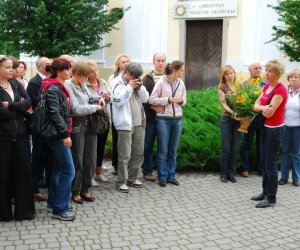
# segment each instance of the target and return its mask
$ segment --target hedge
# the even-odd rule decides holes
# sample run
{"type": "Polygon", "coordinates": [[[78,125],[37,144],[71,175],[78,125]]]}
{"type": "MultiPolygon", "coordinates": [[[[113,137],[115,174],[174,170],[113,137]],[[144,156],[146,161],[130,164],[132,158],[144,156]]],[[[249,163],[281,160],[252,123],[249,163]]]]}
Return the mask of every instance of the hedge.
{"type": "MultiPolygon", "coordinates": [[[[194,169],[219,170],[220,140],[220,105],[217,94],[217,88],[209,88],[201,91],[188,91],[187,96],[187,103],[183,110],[184,115],[183,124],[183,132],[180,140],[180,144],[178,149],[177,168],[180,169],[194,169]]],[[[110,131],[105,151],[105,156],[110,159],[112,154],[111,135],[111,129],[110,131]]]]}
{"type": "MultiPolygon", "coordinates": [[[[187,91],[187,103],[183,109],[183,130],[178,150],[177,163],[177,169],[182,170],[189,170],[191,169],[200,170],[219,171],[221,146],[220,124],[221,108],[217,93],[217,87],[200,90],[202,91],[187,91]]],[[[112,151],[111,134],[111,130],[110,130],[106,147],[105,148],[105,157],[111,160],[112,151]]],[[[250,156],[250,164],[255,170],[255,143],[253,143],[250,156]]],[[[241,166],[240,154],[238,154],[237,161],[237,170],[239,170],[241,166]]],[[[154,158],[155,158],[156,145],[155,143],[154,158]]],[[[243,139],[242,136],[240,146],[243,139]]],[[[280,163],[280,156],[278,162],[280,163]]],[[[154,165],[156,162],[154,159],[154,165]]]]}
{"type": "Polygon", "coordinates": [[[183,110],[184,115],[183,130],[178,151],[177,166],[178,169],[187,169],[187,168],[211,170],[219,170],[219,160],[221,144],[220,135],[220,116],[221,112],[220,107],[220,103],[217,94],[217,88],[209,88],[201,91],[188,91],[187,98],[187,103],[183,110]]]}

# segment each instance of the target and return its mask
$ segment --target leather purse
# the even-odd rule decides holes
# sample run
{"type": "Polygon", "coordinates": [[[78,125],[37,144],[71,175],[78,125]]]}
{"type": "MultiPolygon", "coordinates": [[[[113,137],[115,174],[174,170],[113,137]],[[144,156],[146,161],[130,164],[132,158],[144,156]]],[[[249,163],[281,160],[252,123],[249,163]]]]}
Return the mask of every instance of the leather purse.
{"type": "Polygon", "coordinates": [[[57,130],[53,122],[49,117],[48,115],[48,111],[46,105],[46,100],[42,99],[32,114],[29,121],[28,126],[31,133],[39,134],[40,135],[47,138],[56,137],[58,136],[57,130]]]}
{"type": "Polygon", "coordinates": [[[92,134],[100,134],[104,132],[109,126],[109,117],[107,113],[103,110],[100,110],[96,112],[89,115],[88,120],[88,122],[87,131],[92,134]]]}

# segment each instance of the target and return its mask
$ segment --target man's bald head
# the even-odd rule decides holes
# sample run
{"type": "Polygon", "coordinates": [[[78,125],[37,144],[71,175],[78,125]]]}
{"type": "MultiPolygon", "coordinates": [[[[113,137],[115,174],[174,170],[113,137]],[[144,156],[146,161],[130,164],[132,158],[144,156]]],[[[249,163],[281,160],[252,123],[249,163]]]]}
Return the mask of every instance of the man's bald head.
{"type": "Polygon", "coordinates": [[[64,59],[68,61],[71,65],[72,67],[74,64],[74,58],[71,56],[67,54],[64,54],[59,57],[62,59],[64,59]]]}

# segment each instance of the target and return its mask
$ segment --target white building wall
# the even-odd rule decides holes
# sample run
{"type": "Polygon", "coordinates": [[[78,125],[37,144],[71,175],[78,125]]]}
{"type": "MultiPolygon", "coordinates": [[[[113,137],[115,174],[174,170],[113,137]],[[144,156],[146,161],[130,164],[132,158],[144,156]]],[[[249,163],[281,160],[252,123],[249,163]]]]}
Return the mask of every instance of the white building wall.
{"type": "Polygon", "coordinates": [[[167,52],[168,28],[168,1],[163,0],[124,0],[124,6],[125,8],[130,6],[132,8],[125,13],[124,22],[124,36],[123,40],[124,44],[124,52],[130,56],[132,61],[140,63],[144,66],[151,66],[153,54],[159,51],[163,52],[167,52]]]}
{"type": "MultiPolygon", "coordinates": [[[[112,43],[112,47],[108,49],[104,49],[93,52],[90,56],[76,56],[74,60],[79,61],[89,59],[97,61],[101,66],[106,75],[111,74],[114,62],[114,57],[121,53],[127,53],[133,61],[141,63],[144,69],[149,69],[153,68],[152,61],[153,54],[159,51],[164,52],[169,56],[169,60],[182,57],[185,50],[184,38],[182,38],[182,29],[179,28],[183,21],[181,21],[172,18],[173,4],[175,0],[123,0],[117,1],[110,1],[117,5],[112,7],[130,7],[130,10],[126,11],[124,17],[118,25],[120,29],[112,32],[104,36],[104,45],[107,41],[112,43]]],[[[238,0],[238,17],[229,18],[225,18],[224,29],[226,32],[223,42],[226,46],[223,45],[224,63],[231,64],[239,71],[248,72],[247,67],[249,63],[256,61],[263,63],[274,58],[280,59],[286,64],[286,71],[299,67],[299,63],[293,63],[286,59],[281,51],[278,50],[275,43],[265,43],[271,39],[273,31],[271,26],[279,25],[278,16],[274,10],[266,5],[272,5],[277,3],[277,0],[238,0]]],[[[36,58],[31,58],[24,54],[21,54],[21,59],[27,62],[30,69],[29,75],[33,75],[35,70],[35,64],[36,58]]]]}
{"type": "Polygon", "coordinates": [[[281,25],[278,19],[277,13],[267,5],[276,5],[277,0],[243,0],[242,5],[242,13],[238,14],[242,16],[241,31],[241,44],[240,59],[232,59],[228,54],[227,63],[232,64],[236,69],[244,71],[250,63],[257,61],[261,62],[263,64],[271,59],[278,59],[283,61],[286,66],[286,70],[288,71],[296,67],[299,67],[299,63],[293,63],[289,62],[282,52],[279,50],[274,42],[266,43],[271,40],[273,31],[272,27],[281,25]]]}

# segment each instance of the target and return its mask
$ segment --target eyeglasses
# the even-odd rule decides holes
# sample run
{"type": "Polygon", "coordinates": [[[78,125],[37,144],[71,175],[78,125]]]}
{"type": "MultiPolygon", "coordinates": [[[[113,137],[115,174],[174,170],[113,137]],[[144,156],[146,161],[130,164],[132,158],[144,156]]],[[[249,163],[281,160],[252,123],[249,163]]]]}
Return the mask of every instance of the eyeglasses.
{"type": "Polygon", "coordinates": [[[7,57],[3,57],[0,59],[0,63],[4,62],[5,61],[9,59],[7,57]]]}

